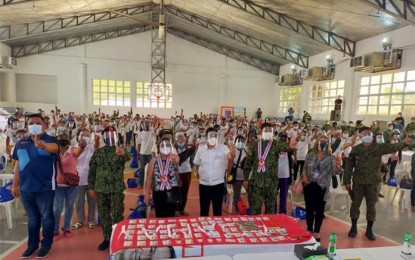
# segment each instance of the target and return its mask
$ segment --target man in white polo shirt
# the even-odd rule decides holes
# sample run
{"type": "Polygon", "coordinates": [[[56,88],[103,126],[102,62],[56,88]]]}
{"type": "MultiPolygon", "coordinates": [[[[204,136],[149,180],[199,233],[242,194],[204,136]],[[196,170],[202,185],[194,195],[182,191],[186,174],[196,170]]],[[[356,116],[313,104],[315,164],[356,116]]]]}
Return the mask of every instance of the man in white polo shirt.
{"type": "Polygon", "coordinates": [[[207,144],[199,147],[195,156],[194,163],[199,173],[200,179],[199,178],[200,216],[208,216],[209,214],[210,203],[212,202],[213,214],[215,216],[222,216],[222,204],[224,192],[225,171],[230,175],[235,155],[235,149],[231,147],[231,150],[223,144],[218,144],[218,131],[213,128],[208,128],[206,132],[207,144]]]}

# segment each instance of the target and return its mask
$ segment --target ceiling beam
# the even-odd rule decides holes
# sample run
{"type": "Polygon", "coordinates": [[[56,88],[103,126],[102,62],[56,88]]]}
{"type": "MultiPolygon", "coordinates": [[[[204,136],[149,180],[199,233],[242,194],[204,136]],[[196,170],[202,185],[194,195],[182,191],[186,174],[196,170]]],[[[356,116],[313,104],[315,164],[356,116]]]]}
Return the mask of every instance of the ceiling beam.
{"type": "Polygon", "coordinates": [[[364,0],[364,1],[369,3],[374,6],[381,9],[381,11],[382,11],[394,17],[399,19],[403,19],[410,23],[410,24],[415,25],[415,4],[411,2],[408,0],[399,0],[401,1],[395,0],[364,0]]]}
{"type": "Polygon", "coordinates": [[[261,18],[288,30],[299,34],[315,41],[321,43],[346,54],[353,57],[355,54],[356,42],[342,36],[296,19],[281,13],[246,0],[217,0],[219,1],[261,18]]]}
{"type": "MultiPolygon", "coordinates": [[[[35,35],[39,35],[48,32],[57,31],[69,28],[106,21],[117,18],[122,18],[122,15],[113,13],[108,11],[101,12],[63,18],[59,18],[51,20],[5,26],[0,26],[0,42],[4,42],[9,40],[13,40],[35,35]]],[[[147,3],[127,8],[117,9],[118,12],[130,15],[136,15],[152,11],[155,6],[152,2],[147,3]]]]}
{"type": "Polygon", "coordinates": [[[34,0],[0,0],[0,6],[6,6],[4,5],[14,4],[22,2],[34,2],[34,0]]]}
{"type": "Polygon", "coordinates": [[[308,56],[299,53],[282,47],[266,41],[262,40],[256,38],[243,33],[218,24],[191,13],[178,9],[172,6],[165,6],[165,10],[166,10],[171,14],[193,24],[210,30],[221,35],[244,44],[251,47],[256,49],[262,52],[273,56],[277,58],[285,60],[289,62],[300,66],[306,68],[308,67],[308,56]]]}
{"type": "Polygon", "coordinates": [[[168,28],[169,33],[178,37],[194,43],[198,45],[209,49],[249,65],[254,67],[258,69],[275,75],[279,75],[279,64],[271,63],[255,57],[249,54],[243,53],[226,46],[208,41],[187,33],[179,30],[168,28]]]}
{"type": "Polygon", "coordinates": [[[91,34],[82,35],[75,37],[53,40],[41,42],[19,46],[12,46],[12,56],[17,58],[26,56],[30,55],[39,54],[47,52],[76,46],[99,41],[116,38],[143,32],[151,30],[151,26],[145,25],[139,26],[134,26],[126,28],[97,33],[91,34]]]}

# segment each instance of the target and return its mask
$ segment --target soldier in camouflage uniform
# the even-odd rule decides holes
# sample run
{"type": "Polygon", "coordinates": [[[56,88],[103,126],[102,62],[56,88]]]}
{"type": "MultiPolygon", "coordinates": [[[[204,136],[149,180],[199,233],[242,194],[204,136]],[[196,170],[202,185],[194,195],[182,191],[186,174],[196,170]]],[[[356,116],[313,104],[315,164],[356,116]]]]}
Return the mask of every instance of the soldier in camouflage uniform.
{"type": "Polygon", "coordinates": [[[385,143],[391,143],[391,142],[393,135],[393,124],[388,124],[388,129],[383,132],[383,137],[385,141],[385,143]]]}
{"type": "Polygon", "coordinates": [[[365,235],[370,240],[374,241],[375,237],[372,231],[373,224],[376,217],[376,203],[378,199],[378,185],[382,180],[380,176],[381,157],[385,154],[389,154],[403,149],[403,148],[411,143],[411,141],[408,137],[404,142],[393,144],[379,144],[373,141],[373,135],[370,128],[366,127],[362,127],[360,131],[363,143],[354,147],[347,158],[343,181],[352,198],[352,203],[350,211],[352,226],[348,234],[349,237],[355,237],[357,234],[357,223],[360,213],[360,206],[364,197],[366,198],[367,212],[366,216],[367,220],[367,227],[365,235]],[[353,175],[353,191],[351,185],[352,177],[353,175]]]}
{"type": "Polygon", "coordinates": [[[261,214],[261,209],[263,202],[265,205],[265,214],[274,214],[276,202],[278,182],[278,160],[280,152],[289,152],[290,150],[287,143],[280,142],[272,139],[273,137],[273,127],[268,123],[264,123],[261,128],[262,130],[262,139],[258,140],[257,144],[252,146],[252,150],[248,155],[244,169],[244,180],[249,181],[248,194],[248,199],[252,214],[261,214]],[[251,170],[254,170],[250,178],[249,177],[251,170]]]}
{"type": "Polygon", "coordinates": [[[117,133],[114,127],[109,126],[104,129],[102,136],[105,145],[94,152],[92,158],[91,156],[88,180],[88,193],[92,198],[97,199],[97,203],[101,226],[103,231],[104,240],[97,248],[102,251],[109,247],[112,225],[123,220],[124,206],[124,195],[125,185],[123,177],[124,173],[124,166],[127,161],[131,159],[131,155],[126,152],[123,148],[117,146],[117,133]]]}
{"type": "Polygon", "coordinates": [[[406,128],[405,126],[405,130],[404,139],[408,133],[411,138],[414,137],[415,137],[415,117],[411,117],[411,123],[407,124],[406,128]]]}

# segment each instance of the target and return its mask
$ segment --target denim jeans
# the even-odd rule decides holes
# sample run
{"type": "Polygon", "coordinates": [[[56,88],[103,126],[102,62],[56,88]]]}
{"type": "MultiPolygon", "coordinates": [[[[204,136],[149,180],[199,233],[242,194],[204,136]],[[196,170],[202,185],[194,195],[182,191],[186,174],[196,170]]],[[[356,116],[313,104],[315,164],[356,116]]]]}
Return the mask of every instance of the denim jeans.
{"type": "Polygon", "coordinates": [[[145,167],[151,160],[152,159],[152,155],[150,154],[140,154],[139,171],[138,185],[144,186],[145,167]]]}
{"type": "Polygon", "coordinates": [[[55,222],[54,231],[54,235],[59,234],[60,217],[62,212],[64,200],[65,202],[65,206],[64,221],[63,230],[69,230],[71,223],[74,207],[75,200],[77,193],[77,186],[69,186],[67,187],[56,187],[56,191],[53,208],[53,213],[55,222]]]}
{"type": "Polygon", "coordinates": [[[51,248],[53,241],[53,230],[55,224],[53,214],[53,203],[55,195],[55,191],[29,192],[20,191],[21,197],[21,201],[26,212],[28,217],[28,248],[36,249],[39,247],[40,237],[40,229],[42,226],[42,231],[43,239],[41,242],[41,248],[51,248]]]}

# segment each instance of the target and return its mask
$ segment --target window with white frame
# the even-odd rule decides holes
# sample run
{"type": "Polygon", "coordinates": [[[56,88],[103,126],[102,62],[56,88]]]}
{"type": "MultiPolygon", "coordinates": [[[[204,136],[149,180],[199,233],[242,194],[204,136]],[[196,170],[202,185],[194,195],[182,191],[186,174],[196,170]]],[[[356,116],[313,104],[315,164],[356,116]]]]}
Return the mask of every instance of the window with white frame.
{"type": "Polygon", "coordinates": [[[366,114],[377,115],[395,115],[401,111],[404,115],[413,115],[415,111],[415,70],[411,70],[409,71],[404,71],[366,76],[361,78],[360,83],[360,90],[358,100],[357,114],[362,115],[366,114]]]}
{"type": "Polygon", "coordinates": [[[330,115],[330,111],[334,109],[334,102],[339,95],[343,97],[344,91],[345,80],[339,80],[337,81],[318,82],[313,84],[310,92],[310,98],[309,111],[312,115],[319,114],[326,114],[330,115]]]}
{"type": "Polygon", "coordinates": [[[172,99],[172,90],[173,86],[170,84],[166,84],[168,91],[168,93],[166,93],[167,98],[163,98],[158,100],[156,99],[149,99],[150,93],[149,83],[140,82],[136,82],[136,107],[151,108],[164,108],[171,109],[173,100],[172,99]]]}
{"type": "Polygon", "coordinates": [[[92,83],[93,91],[93,105],[98,106],[131,106],[131,95],[130,81],[115,80],[101,79],[93,79],[92,83]]]}
{"type": "Polygon", "coordinates": [[[279,113],[280,115],[284,115],[288,114],[287,110],[291,107],[293,108],[295,112],[299,112],[301,108],[301,86],[292,86],[290,87],[282,88],[280,89],[279,104],[279,113]]]}

